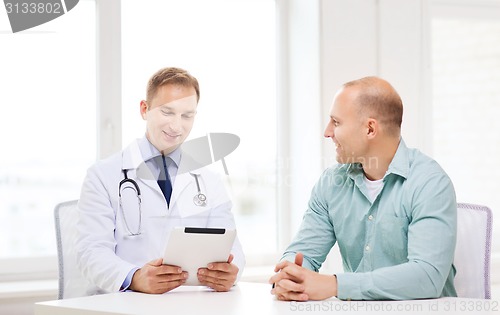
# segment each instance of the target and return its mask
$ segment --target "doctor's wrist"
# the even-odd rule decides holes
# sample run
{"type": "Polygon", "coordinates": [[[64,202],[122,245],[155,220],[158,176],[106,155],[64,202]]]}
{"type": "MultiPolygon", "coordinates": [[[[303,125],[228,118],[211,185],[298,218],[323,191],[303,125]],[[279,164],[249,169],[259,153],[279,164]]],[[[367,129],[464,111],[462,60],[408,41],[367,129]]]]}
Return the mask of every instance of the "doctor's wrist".
{"type": "Polygon", "coordinates": [[[129,271],[129,272],[126,277],[121,286],[120,291],[125,291],[129,289],[133,289],[132,290],[134,289],[131,287],[134,274],[140,269],[138,267],[129,271]]]}

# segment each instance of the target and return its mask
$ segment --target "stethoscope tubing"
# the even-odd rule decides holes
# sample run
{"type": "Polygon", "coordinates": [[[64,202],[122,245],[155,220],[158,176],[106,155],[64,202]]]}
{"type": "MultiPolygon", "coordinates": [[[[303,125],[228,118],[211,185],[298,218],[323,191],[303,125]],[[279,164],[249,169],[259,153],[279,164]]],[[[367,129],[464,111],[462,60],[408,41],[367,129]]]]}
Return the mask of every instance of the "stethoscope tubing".
{"type": "Polygon", "coordinates": [[[127,174],[128,170],[122,169],[124,175],[124,179],[120,181],[119,186],[119,201],[122,214],[124,220],[125,226],[130,236],[136,236],[141,234],[142,220],[142,201],[140,188],[135,180],[128,178],[127,174]],[[125,183],[129,183],[133,185],[133,188],[129,186],[125,186],[124,190],[125,189],[130,189],[134,190],[134,188],[137,195],[138,200],[138,204],[139,220],[137,232],[132,232],[127,222],[125,212],[122,203],[122,199],[121,195],[122,187],[125,183]]]}
{"type": "MultiPolygon", "coordinates": [[[[119,202],[125,226],[130,236],[136,236],[141,234],[142,220],[142,204],[141,191],[139,186],[135,180],[127,177],[128,169],[121,169],[124,175],[124,179],[119,182],[119,202]],[[122,202],[122,196],[121,192],[126,189],[130,189],[135,190],[138,199],[138,203],[139,221],[137,232],[132,232],[128,223],[126,217],[122,202]],[[122,186],[127,183],[129,183],[133,186],[125,186],[122,190],[122,186]]],[[[195,179],[196,184],[197,188],[197,193],[193,199],[193,203],[197,206],[205,207],[207,204],[207,199],[206,195],[202,193],[199,181],[199,174],[190,173],[195,179]]]]}

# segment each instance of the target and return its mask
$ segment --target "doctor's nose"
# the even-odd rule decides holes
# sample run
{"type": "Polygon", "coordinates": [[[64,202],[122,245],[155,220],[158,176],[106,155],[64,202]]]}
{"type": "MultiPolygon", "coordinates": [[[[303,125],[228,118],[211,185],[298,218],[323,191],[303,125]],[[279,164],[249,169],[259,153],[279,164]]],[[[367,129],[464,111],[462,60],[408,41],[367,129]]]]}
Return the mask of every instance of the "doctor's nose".
{"type": "Polygon", "coordinates": [[[168,126],[171,131],[176,132],[180,132],[182,129],[182,124],[181,117],[173,116],[169,121],[168,126]]]}

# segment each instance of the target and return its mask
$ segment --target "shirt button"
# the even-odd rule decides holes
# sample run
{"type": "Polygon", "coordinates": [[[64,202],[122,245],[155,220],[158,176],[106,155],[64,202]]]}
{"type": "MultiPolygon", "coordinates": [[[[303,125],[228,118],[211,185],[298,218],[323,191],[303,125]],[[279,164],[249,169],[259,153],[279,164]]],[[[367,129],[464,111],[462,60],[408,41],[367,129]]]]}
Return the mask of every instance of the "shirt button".
{"type": "Polygon", "coordinates": [[[366,245],[365,248],[366,251],[369,251],[370,250],[370,246],[368,245],[366,245]]]}
{"type": "Polygon", "coordinates": [[[370,221],[373,220],[373,215],[369,215],[368,218],[370,221]]]}

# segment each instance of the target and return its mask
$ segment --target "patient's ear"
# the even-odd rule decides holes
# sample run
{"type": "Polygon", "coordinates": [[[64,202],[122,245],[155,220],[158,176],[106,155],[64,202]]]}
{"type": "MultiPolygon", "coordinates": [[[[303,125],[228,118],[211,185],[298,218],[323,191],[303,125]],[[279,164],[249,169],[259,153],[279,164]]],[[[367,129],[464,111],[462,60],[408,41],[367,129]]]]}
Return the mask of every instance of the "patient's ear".
{"type": "Polygon", "coordinates": [[[376,119],[370,118],[368,119],[367,120],[366,126],[367,128],[367,134],[368,138],[372,138],[376,136],[378,133],[379,129],[379,125],[376,119]]]}

